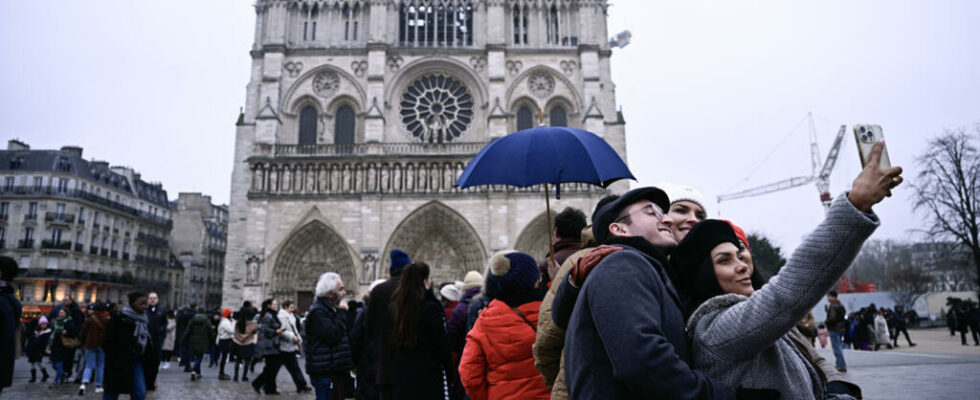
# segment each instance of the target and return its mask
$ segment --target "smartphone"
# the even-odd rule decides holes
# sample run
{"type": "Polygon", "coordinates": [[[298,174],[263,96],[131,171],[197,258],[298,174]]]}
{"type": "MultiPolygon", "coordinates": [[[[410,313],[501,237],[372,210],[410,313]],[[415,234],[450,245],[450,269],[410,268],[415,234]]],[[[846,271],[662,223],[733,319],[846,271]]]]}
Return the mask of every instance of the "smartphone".
{"type": "MultiPolygon", "coordinates": [[[[879,125],[865,124],[859,124],[854,126],[853,130],[861,161],[862,168],[866,166],[870,161],[872,149],[875,143],[884,140],[883,131],[879,125]]],[[[886,146],[882,152],[880,163],[880,168],[887,168],[891,167],[890,161],[886,146]]]]}

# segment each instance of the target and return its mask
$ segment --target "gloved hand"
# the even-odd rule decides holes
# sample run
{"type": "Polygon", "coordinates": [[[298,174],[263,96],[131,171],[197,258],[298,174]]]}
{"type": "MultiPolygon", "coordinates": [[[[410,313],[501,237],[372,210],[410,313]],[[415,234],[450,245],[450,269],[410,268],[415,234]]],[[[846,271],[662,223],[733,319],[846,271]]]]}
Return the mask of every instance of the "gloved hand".
{"type": "Polygon", "coordinates": [[[781,395],[778,390],[770,389],[762,389],[738,387],[736,390],[736,400],[776,400],[780,399],[781,395]]]}
{"type": "Polygon", "coordinates": [[[624,249],[621,247],[605,245],[601,245],[588,252],[578,260],[569,273],[569,277],[572,284],[576,287],[581,287],[590,271],[605,257],[612,253],[624,249]]]}

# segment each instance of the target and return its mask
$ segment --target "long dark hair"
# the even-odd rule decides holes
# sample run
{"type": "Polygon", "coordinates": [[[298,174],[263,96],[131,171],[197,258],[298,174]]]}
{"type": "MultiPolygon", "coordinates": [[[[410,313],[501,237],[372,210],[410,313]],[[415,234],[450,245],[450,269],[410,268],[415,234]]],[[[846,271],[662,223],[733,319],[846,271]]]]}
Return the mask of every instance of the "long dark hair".
{"type": "Polygon", "coordinates": [[[271,298],[264,300],[261,304],[261,310],[259,319],[261,320],[267,313],[274,313],[274,311],[270,309],[272,302],[276,301],[272,298],[271,298]]]}
{"type": "Polygon", "coordinates": [[[430,269],[427,264],[419,262],[406,266],[401,272],[399,282],[392,296],[392,316],[393,328],[389,342],[394,345],[407,348],[413,348],[419,345],[421,333],[420,319],[421,321],[422,304],[426,296],[426,289],[423,282],[429,277],[430,269]]]}

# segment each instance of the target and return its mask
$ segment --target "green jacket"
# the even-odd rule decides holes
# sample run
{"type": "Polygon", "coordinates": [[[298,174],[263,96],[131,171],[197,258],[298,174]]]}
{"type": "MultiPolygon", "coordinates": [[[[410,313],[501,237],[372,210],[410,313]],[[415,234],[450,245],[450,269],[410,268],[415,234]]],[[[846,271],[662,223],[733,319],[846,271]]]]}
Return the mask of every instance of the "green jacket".
{"type": "Polygon", "coordinates": [[[206,315],[202,313],[196,313],[190,321],[181,340],[182,343],[188,347],[191,352],[195,354],[201,354],[208,353],[214,340],[213,334],[211,330],[211,325],[206,315]]]}

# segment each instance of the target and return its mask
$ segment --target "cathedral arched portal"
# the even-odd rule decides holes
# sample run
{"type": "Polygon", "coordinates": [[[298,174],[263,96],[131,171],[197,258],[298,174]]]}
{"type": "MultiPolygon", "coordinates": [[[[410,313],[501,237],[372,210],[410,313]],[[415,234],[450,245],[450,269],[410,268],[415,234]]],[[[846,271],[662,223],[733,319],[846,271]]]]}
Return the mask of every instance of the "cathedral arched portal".
{"type": "Polygon", "coordinates": [[[306,310],[312,302],[315,287],[318,277],[328,271],[340,273],[346,287],[352,287],[356,285],[354,260],[343,237],[333,229],[320,221],[311,221],[289,235],[277,253],[271,281],[271,296],[280,301],[287,299],[296,301],[301,310],[306,310]]]}
{"type": "MultiPolygon", "coordinates": [[[[528,223],[522,230],[517,239],[514,245],[515,250],[529,254],[537,260],[543,260],[548,254],[548,237],[549,233],[548,226],[548,222],[546,218],[546,212],[542,212],[528,223]]],[[[558,214],[551,210],[550,215],[552,222],[552,229],[554,229],[554,218],[558,214]]]]}
{"type": "MultiPolygon", "coordinates": [[[[439,201],[432,201],[420,207],[407,216],[396,228],[391,235],[383,254],[387,257],[392,249],[398,248],[407,252],[413,260],[427,263],[431,267],[430,279],[434,284],[462,280],[466,272],[471,270],[483,272],[487,255],[483,242],[471,224],[459,213],[439,201]]],[[[387,268],[387,258],[383,267],[387,268]]]]}

